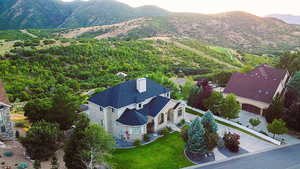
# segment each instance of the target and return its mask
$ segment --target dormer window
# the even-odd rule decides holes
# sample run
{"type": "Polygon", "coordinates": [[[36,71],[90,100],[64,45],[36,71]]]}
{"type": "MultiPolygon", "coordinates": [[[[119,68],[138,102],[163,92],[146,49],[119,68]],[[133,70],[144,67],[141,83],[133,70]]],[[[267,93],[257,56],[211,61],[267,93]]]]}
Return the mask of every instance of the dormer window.
{"type": "Polygon", "coordinates": [[[142,104],[138,104],[138,108],[142,108],[142,104]]]}
{"type": "Polygon", "coordinates": [[[115,112],[115,110],[112,106],[111,111],[114,112],[115,112]]]}
{"type": "Polygon", "coordinates": [[[100,106],[100,111],[103,111],[103,107],[100,106]]]}

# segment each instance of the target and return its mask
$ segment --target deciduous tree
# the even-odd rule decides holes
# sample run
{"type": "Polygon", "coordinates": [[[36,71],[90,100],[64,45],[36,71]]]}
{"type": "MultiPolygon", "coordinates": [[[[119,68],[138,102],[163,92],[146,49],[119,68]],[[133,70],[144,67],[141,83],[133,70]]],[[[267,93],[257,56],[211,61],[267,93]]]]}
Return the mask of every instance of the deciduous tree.
{"type": "Polygon", "coordinates": [[[234,119],[239,117],[240,105],[237,101],[236,98],[237,97],[233,94],[228,94],[220,106],[220,115],[225,118],[230,119],[234,119]]]}
{"type": "Polygon", "coordinates": [[[280,135],[285,133],[289,130],[286,128],[286,124],[283,120],[279,119],[281,120],[274,119],[272,123],[270,124],[268,124],[267,128],[269,132],[271,132],[273,135],[274,133],[273,138],[275,138],[275,135],[280,135]]]}

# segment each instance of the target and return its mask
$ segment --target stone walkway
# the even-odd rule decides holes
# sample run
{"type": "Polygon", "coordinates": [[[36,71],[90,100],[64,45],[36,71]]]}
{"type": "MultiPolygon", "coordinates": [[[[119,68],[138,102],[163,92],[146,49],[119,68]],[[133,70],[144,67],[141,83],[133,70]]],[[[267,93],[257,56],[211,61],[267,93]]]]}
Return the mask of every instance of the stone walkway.
{"type": "MultiPolygon", "coordinates": [[[[260,125],[254,128],[254,129],[259,132],[262,131],[266,132],[271,138],[273,135],[273,134],[268,132],[267,127],[268,123],[267,122],[263,116],[258,115],[245,111],[241,111],[240,113],[240,117],[236,119],[235,119],[231,121],[242,123],[241,124],[247,127],[253,128],[252,127],[250,123],[249,124],[249,119],[252,118],[257,118],[261,121],[260,125]]],[[[298,139],[290,135],[286,134],[278,136],[275,137],[275,139],[282,141],[283,141],[288,144],[293,144],[300,143],[300,139],[298,139]]]]}

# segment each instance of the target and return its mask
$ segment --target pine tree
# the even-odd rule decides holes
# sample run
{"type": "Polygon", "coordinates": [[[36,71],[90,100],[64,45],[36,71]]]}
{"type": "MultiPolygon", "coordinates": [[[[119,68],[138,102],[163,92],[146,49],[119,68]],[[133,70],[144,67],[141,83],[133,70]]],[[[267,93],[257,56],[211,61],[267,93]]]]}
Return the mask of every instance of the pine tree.
{"type": "Polygon", "coordinates": [[[201,121],[202,124],[206,131],[207,132],[212,133],[216,133],[218,129],[217,123],[215,121],[213,114],[209,111],[207,111],[203,117],[201,121]]]}
{"type": "Polygon", "coordinates": [[[213,151],[213,149],[217,146],[219,138],[219,136],[217,132],[218,131],[218,127],[216,122],[215,121],[213,114],[209,111],[207,111],[203,117],[201,121],[202,124],[205,130],[205,141],[207,148],[208,151],[213,151]]]}
{"type": "Polygon", "coordinates": [[[190,128],[188,130],[188,141],[186,147],[188,152],[196,154],[203,154],[207,153],[207,148],[205,142],[205,138],[204,136],[205,132],[202,124],[199,117],[197,117],[192,123],[190,126],[190,128]]]}

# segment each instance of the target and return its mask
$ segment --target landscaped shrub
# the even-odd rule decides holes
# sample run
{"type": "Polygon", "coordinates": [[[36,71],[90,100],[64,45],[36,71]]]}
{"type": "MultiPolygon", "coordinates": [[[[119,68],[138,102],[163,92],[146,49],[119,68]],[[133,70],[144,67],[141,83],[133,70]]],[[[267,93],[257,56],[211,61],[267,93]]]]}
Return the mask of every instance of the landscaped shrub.
{"type": "Polygon", "coordinates": [[[17,169],[24,169],[28,168],[28,164],[25,162],[20,162],[22,163],[18,164],[17,169]]]}
{"type": "Polygon", "coordinates": [[[223,138],[225,147],[230,151],[233,152],[238,152],[239,150],[240,139],[240,135],[235,133],[231,134],[233,133],[228,132],[227,134],[226,132],[223,138]]]}
{"type": "Polygon", "coordinates": [[[45,40],[42,42],[46,45],[51,44],[53,44],[57,41],[54,40],[49,39],[45,40]]]}
{"type": "Polygon", "coordinates": [[[183,119],[176,125],[180,127],[185,125],[185,120],[183,119]]]}
{"type": "Polygon", "coordinates": [[[138,139],[134,141],[133,144],[135,146],[140,146],[141,144],[141,140],[138,140],[138,139]]]}
{"type": "Polygon", "coordinates": [[[25,123],[23,122],[16,122],[15,125],[15,127],[20,128],[24,128],[25,127],[25,123]]]}
{"type": "Polygon", "coordinates": [[[144,142],[146,142],[150,141],[150,136],[148,134],[144,134],[143,137],[144,142]]]}
{"type": "Polygon", "coordinates": [[[169,133],[170,133],[170,128],[166,128],[168,127],[161,129],[159,132],[160,135],[165,135],[169,133]]]}
{"type": "Polygon", "coordinates": [[[181,130],[181,135],[182,139],[186,142],[188,141],[188,132],[189,126],[185,125],[187,126],[184,126],[181,130]]]}
{"type": "Polygon", "coordinates": [[[13,152],[4,152],[3,155],[7,157],[12,157],[13,156],[13,152]]]}

